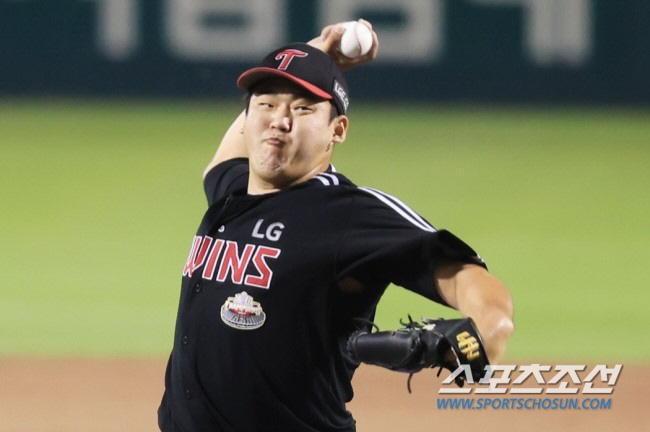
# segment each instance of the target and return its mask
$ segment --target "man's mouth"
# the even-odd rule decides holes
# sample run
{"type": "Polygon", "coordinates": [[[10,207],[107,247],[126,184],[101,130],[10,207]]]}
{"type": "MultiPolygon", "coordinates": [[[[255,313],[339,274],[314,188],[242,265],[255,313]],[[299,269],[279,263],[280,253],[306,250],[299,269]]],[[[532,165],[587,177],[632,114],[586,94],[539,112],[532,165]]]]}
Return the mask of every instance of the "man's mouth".
{"type": "Polygon", "coordinates": [[[270,145],[279,147],[285,145],[285,141],[277,137],[269,137],[264,140],[264,142],[270,145]]]}

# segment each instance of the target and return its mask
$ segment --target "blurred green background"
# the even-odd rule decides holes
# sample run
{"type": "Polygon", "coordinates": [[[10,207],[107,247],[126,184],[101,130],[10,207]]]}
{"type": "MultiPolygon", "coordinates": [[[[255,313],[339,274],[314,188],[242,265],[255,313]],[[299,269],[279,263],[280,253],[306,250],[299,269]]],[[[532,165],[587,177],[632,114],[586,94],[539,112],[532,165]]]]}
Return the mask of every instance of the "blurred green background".
{"type": "MultiPolygon", "coordinates": [[[[475,107],[447,105],[388,106],[356,104],[350,111],[351,125],[347,140],[335,153],[335,166],[360,185],[373,186],[402,199],[437,227],[446,227],[472,245],[485,258],[492,272],[506,282],[514,295],[516,332],[508,349],[508,358],[541,362],[547,360],[624,361],[649,362],[650,350],[640,333],[650,327],[650,277],[647,272],[650,202],[650,110],[630,108],[475,107]]],[[[221,135],[240,109],[237,103],[123,100],[34,100],[0,99],[0,195],[2,206],[0,265],[0,355],[113,356],[165,356],[171,348],[182,266],[206,204],[200,174],[214,152],[221,135]]],[[[377,324],[390,329],[404,316],[455,316],[453,312],[393,286],[383,298],[377,324]]]]}

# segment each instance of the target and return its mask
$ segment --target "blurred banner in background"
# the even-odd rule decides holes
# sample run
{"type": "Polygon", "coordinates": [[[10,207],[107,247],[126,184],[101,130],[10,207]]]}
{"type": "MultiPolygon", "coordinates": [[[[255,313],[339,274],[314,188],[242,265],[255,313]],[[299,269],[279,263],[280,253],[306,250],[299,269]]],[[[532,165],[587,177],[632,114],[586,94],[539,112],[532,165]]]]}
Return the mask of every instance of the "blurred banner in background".
{"type": "Polygon", "coordinates": [[[374,65],[349,73],[353,97],[380,100],[498,101],[604,103],[650,103],[650,0],[199,0],[0,0],[0,95],[11,96],[27,95],[207,97],[236,96],[235,77],[247,66],[281,43],[313,38],[325,24],[363,17],[373,22],[380,37],[380,56],[374,65]]]}

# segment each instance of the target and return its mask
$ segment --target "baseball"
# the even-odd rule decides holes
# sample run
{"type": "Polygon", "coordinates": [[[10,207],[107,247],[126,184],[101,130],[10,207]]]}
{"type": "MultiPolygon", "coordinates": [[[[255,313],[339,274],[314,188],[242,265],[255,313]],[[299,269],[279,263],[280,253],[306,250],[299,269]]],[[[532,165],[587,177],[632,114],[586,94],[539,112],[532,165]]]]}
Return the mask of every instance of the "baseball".
{"type": "Polygon", "coordinates": [[[345,30],[341,38],[339,49],[343,55],[349,58],[355,58],[367,54],[371,48],[373,43],[372,31],[365,25],[356,21],[351,21],[344,23],[345,30]]]}

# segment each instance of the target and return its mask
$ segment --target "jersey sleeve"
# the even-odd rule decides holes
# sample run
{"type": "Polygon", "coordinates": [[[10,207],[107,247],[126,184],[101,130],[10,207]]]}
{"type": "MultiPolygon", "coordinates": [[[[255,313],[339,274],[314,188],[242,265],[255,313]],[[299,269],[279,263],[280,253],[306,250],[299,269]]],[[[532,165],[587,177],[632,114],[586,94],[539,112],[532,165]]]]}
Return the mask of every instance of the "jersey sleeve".
{"type": "Polygon", "coordinates": [[[234,158],[221,163],[212,168],[206,175],[204,179],[204,188],[209,206],[221,198],[237,190],[244,189],[247,187],[249,170],[247,158],[234,158]]]}
{"type": "Polygon", "coordinates": [[[349,225],[342,239],[337,259],[336,276],[340,279],[351,277],[358,280],[365,286],[384,286],[393,283],[420,294],[434,301],[447,305],[436,289],[433,275],[436,264],[444,260],[473,263],[486,267],[484,263],[474,250],[450,232],[446,230],[437,230],[423,218],[396,198],[374,189],[366,188],[358,188],[349,225]]]}

